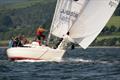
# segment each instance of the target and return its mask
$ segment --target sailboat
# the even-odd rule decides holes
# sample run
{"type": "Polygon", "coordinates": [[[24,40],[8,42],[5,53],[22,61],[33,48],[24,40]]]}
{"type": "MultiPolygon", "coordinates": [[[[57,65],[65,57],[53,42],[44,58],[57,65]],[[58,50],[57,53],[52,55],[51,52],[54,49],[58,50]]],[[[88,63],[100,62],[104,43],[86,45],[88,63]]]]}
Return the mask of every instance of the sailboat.
{"type": "Polygon", "coordinates": [[[70,42],[74,42],[72,43],[79,44],[82,48],[86,49],[94,40],[99,34],[102,30],[112,15],[117,7],[120,1],[120,0],[57,0],[56,8],[55,11],[49,34],[48,40],[48,42],[52,35],[63,39],[56,49],[50,48],[52,47],[41,45],[43,46],[35,45],[29,45],[29,47],[15,47],[7,49],[7,54],[9,59],[14,60],[22,60],[26,59],[31,60],[35,60],[54,61],[58,61],[62,60],[62,58],[66,51],[65,46],[70,42]]]}

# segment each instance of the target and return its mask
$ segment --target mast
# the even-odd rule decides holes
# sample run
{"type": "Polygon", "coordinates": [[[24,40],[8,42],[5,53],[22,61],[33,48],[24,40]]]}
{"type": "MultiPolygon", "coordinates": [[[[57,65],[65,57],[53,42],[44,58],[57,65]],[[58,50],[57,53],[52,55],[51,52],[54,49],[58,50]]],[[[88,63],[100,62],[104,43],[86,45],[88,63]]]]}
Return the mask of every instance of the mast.
{"type": "Polygon", "coordinates": [[[58,10],[60,3],[61,0],[57,0],[57,2],[54,14],[52,22],[50,29],[50,30],[47,40],[47,46],[49,44],[51,36],[53,26],[56,16],[56,14],[58,10]]]}

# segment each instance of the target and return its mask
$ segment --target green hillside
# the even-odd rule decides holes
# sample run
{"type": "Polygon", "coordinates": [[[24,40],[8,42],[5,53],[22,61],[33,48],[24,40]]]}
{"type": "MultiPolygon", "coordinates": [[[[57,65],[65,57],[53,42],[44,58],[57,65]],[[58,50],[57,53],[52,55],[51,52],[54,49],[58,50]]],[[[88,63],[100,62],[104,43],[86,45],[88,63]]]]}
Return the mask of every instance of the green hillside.
{"type": "Polygon", "coordinates": [[[112,16],[111,18],[101,33],[96,39],[93,43],[92,45],[103,46],[120,46],[120,16],[112,16]]]}
{"type": "Polygon", "coordinates": [[[48,0],[43,1],[45,0],[23,0],[25,1],[21,0],[23,1],[18,0],[18,2],[17,0],[14,4],[14,2],[3,4],[5,5],[0,5],[0,10],[10,10],[17,9],[30,7],[39,3],[43,4],[50,3],[55,0],[50,0],[52,1],[48,0]]]}
{"type": "Polygon", "coordinates": [[[115,25],[113,26],[120,27],[120,16],[113,16],[109,21],[107,25],[108,26],[110,26],[108,27],[115,25]]]}
{"type": "Polygon", "coordinates": [[[1,40],[8,39],[12,36],[17,36],[15,35],[23,34],[28,37],[29,36],[34,36],[35,30],[39,25],[47,25],[43,27],[48,28],[50,25],[54,11],[56,0],[44,0],[46,1],[42,0],[29,0],[27,1],[14,4],[10,3],[7,7],[6,4],[4,6],[6,7],[0,7],[2,11],[0,11],[0,38],[1,40]],[[8,36],[9,35],[11,36],[8,36]]]}

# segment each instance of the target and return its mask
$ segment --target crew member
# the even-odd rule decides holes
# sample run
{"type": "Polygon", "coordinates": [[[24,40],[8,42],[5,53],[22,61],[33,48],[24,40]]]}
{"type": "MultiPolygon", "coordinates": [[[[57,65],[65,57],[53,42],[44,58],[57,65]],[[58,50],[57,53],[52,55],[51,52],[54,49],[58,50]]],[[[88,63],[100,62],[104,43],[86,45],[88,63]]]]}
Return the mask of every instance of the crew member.
{"type": "Polygon", "coordinates": [[[36,30],[36,35],[39,41],[42,42],[42,40],[45,40],[45,35],[43,34],[46,30],[44,28],[40,27],[36,30]]]}

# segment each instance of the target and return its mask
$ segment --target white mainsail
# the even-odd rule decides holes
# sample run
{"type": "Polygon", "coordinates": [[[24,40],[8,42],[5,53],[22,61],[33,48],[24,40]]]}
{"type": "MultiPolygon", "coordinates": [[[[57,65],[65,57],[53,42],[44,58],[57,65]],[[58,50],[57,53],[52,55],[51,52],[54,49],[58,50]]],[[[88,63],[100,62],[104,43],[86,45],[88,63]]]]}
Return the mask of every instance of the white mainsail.
{"type": "Polygon", "coordinates": [[[66,35],[67,32],[71,33],[69,35],[73,40],[73,41],[78,43],[80,46],[84,48],[84,49],[88,47],[98,35],[102,30],[112,15],[116,8],[119,3],[120,0],[58,0],[54,16],[51,28],[51,33],[56,36],[62,38],[66,35]]]}
{"type": "Polygon", "coordinates": [[[58,0],[57,3],[55,12],[51,28],[51,33],[56,36],[62,38],[65,34],[66,36],[66,34],[71,27],[78,17],[83,8],[87,2],[89,0],[77,0],[79,1],[71,0],[58,0]]]}
{"type": "Polygon", "coordinates": [[[83,12],[81,12],[81,15],[76,22],[72,27],[70,30],[70,37],[74,39],[81,47],[86,48],[89,46],[98,35],[102,30],[112,15],[116,8],[119,3],[119,0],[89,0],[89,2],[83,12]]]}

